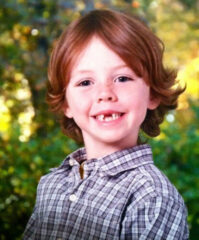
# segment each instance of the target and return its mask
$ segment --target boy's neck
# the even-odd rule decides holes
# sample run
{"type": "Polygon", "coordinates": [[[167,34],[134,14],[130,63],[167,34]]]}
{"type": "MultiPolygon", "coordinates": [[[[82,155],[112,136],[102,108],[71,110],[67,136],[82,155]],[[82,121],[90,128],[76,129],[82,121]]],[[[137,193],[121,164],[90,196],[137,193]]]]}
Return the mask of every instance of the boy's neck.
{"type": "Polygon", "coordinates": [[[86,142],[85,145],[87,157],[87,160],[94,158],[100,158],[111,154],[118,151],[128,148],[133,147],[137,145],[137,141],[129,145],[125,145],[109,144],[105,143],[91,144],[89,142],[89,146],[86,145],[86,142]]]}

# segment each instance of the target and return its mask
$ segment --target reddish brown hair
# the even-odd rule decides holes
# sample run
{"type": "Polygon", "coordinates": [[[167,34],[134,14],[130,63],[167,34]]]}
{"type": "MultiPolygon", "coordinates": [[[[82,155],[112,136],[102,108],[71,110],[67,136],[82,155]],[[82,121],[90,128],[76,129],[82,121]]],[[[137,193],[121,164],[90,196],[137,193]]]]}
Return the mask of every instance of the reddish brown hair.
{"type": "Polygon", "coordinates": [[[47,96],[47,101],[54,112],[59,113],[62,117],[61,125],[65,134],[79,142],[83,142],[81,131],[74,121],[66,117],[63,112],[64,107],[67,103],[65,97],[66,88],[70,78],[70,73],[73,66],[83,48],[88,44],[90,39],[95,35],[101,38],[109,48],[119,55],[136,74],[144,79],[150,87],[152,96],[160,100],[159,106],[154,110],[148,110],[146,117],[140,128],[148,135],[153,137],[159,135],[160,131],[159,126],[162,122],[165,114],[168,110],[177,108],[177,97],[185,90],[179,87],[172,88],[175,83],[176,75],[176,71],[165,69],[162,62],[163,58],[164,46],[160,39],[156,37],[148,27],[135,17],[131,17],[118,12],[107,10],[94,10],[70,24],[60,37],[52,53],[49,65],[48,78],[49,76],[49,84],[47,96]]]}

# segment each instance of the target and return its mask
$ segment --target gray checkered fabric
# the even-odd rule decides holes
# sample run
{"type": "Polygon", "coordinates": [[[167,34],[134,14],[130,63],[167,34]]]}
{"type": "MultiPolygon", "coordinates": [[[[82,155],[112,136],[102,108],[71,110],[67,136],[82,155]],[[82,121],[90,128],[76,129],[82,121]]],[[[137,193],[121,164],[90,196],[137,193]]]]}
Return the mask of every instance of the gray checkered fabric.
{"type": "Polygon", "coordinates": [[[86,160],[86,155],[84,147],[80,149],[68,156],[60,166],[47,175],[42,177],[38,186],[36,204],[32,215],[26,227],[23,240],[31,239],[40,240],[59,240],[63,239],[70,240],[138,240],[161,240],[165,239],[170,240],[174,239],[179,240],[184,239],[188,239],[187,211],[182,198],[175,188],[163,174],[155,166],[153,162],[151,149],[149,145],[145,144],[120,151],[111,154],[102,158],[86,160]],[[84,169],[84,177],[80,178],[80,164],[82,164],[84,169]]]}

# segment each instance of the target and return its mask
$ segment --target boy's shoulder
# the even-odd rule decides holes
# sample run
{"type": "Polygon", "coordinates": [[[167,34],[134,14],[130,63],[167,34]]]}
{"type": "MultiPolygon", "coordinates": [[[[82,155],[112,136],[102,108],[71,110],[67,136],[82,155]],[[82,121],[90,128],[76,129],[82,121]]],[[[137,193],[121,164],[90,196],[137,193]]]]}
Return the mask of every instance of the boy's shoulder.
{"type": "Polygon", "coordinates": [[[56,185],[56,188],[60,186],[59,185],[64,183],[67,178],[68,175],[70,171],[71,166],[70,165],[69,159],[70,159],[69,154],[62,162],[60,165],[60,166],[52,168],[49,169],[49,172],[42,176],[41,177],[39,181],[38,187],[38,191],[46,188],[50,190],[50,189],[55,187],[56,185]]]}
{"type": "Polygon", "coordinates": [[[49,172],[42,176],[40,180],[40,183],[44,183],[52,180],[53,177],[58,177],[60,175],[64,175],[68,173],[73,166],[78,164],[78,162],[73,160],[77,157],[78,158],[80,154],[84,155],[85,157],[85,151],[83,147],[81,147],[67,155],[65,158],[58,167],[54,167],[49,169],[49,172]]]}
{"type": "MultiPolygon", "coordinates": [[[[168,178],[158,167],[153,164],[148,164],[150,165],[142,166],[138,169],[137,178],[140,178],[137,182],[137,188],[141,190],[138,193],[139,195],[143,195],[143,197],[140,202],[141,203],[156,198],[160,198],[169,200],[173,201],[178,204],[184,206],[184,201],[182,197],[175,186],[174,185],[168,178]]],[[[137,194],[135,191],[134,194],[137,194]]]]}
{"type": "Polygon", "coordinates": [[[71,171],[72,167],[79,164],[77,160],[76,162],[75,159],[79,159],[81,154],[84,159],[85,157],[85,148],[81,147],[68,154],[58,167],[50,168],[48,173],[44,174],[46,175],[41,176],[38,186],[38,190],[46,188],[50,189],[51,188],[57,188],[62,185],[69,180],[68,179],[69,174],[71,171]]]}

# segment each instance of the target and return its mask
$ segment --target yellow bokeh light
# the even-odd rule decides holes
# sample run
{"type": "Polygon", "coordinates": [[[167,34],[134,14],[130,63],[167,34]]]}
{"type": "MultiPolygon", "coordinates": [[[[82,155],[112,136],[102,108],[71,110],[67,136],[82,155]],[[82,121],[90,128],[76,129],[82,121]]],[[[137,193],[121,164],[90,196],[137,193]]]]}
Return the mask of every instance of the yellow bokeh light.
{"type": "Polygon", "coordinates": [[[21,142],[26,142],[27,140],[27,138],[23,135],[21,135],[20,134],[19,139],[21,142]]]}
{"type": "Polygon", "coordinates": [[[15,95],[18,100],[23,100],[30,99],[31,95],[31,93],[29,89],[28,88],[24,89],[25,88],[19,88],[21,89],[17,89],[15,95]]]}
{"type": "Polygon", "coordinates": [[[21,136],[20,134],[19,139],[21,142],[25,142],[28,141],[30,136],[31,136],[32,132],[31,123],[32,125],[32,118],[33,118],[35,114],[34,109],[32,106],[29,106],[26,110],[26,111],[19,114],[18,117],[18,121],[21,127],[21,136]]]}
{"type": "Polygon", "coordinates": [[[25,76],[21,73],[17,72],[14,74],[14,78],[16,82],[20,82],[23,78],[25,76]]]}
{"type": "Polygon", "coordinates": [[[0,97],[0,133],[4,134],[5,133],[8,131],[11,119],[10,113],[8,108],[5,103],[5,99],[2,97],[0,97]]]}
{"type": "Polygon", "coordinates": [[[32,29],[31,33],[33,37],[34,36],[37,36],[39,34],[39,30],[37,29],[32,29]]]}
{"type": "Polygon", "coordinates": [[[199,97],[199,56],[198,58],[192,59],[186,66],[186,67],[179,71],[178,75],[178,79],[181,81],[185,82],[187,85],[186,94],[192,97],[193,98],[198,99],[199,97]]]}

